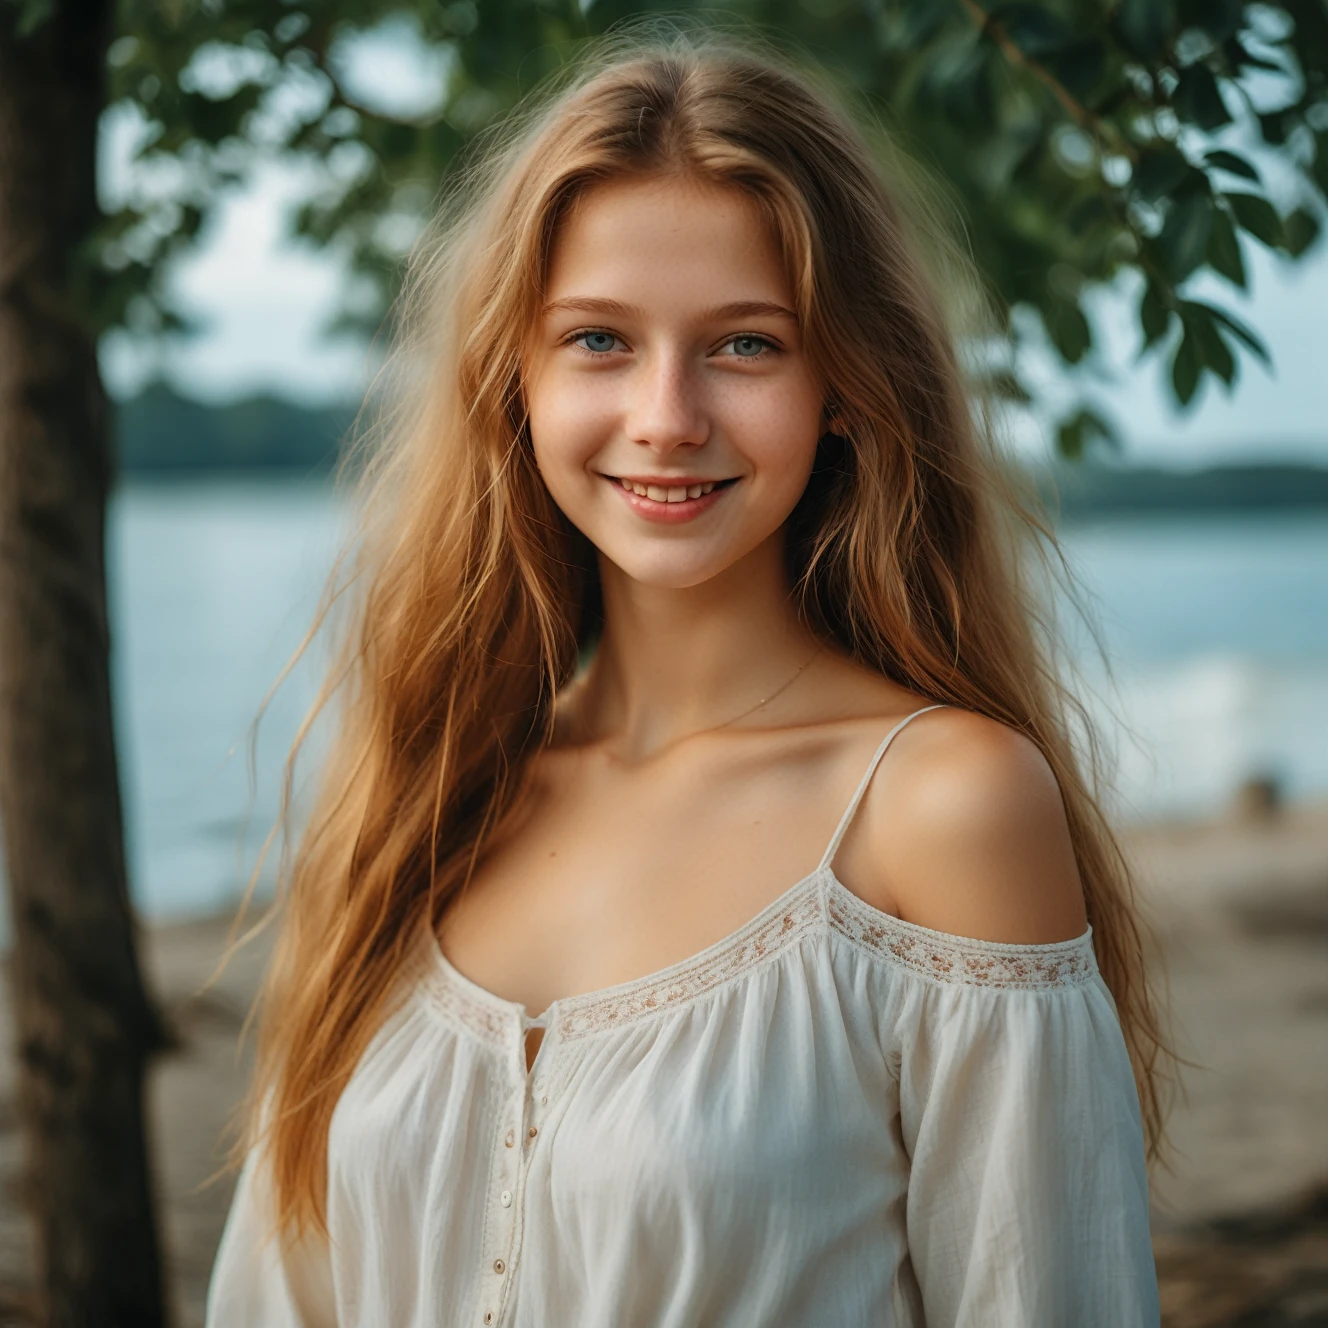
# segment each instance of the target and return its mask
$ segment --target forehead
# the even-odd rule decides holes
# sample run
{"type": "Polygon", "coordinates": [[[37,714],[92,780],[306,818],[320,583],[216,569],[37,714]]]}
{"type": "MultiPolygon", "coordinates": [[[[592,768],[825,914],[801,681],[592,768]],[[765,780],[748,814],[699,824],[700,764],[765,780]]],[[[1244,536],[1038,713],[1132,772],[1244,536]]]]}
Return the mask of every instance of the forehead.
{"type": "Polygon", "coordinates": [[[561,224],[552,248],[545,297],[549,302],[575,296],[610,299],[661,310],[694,304],[710,307],[734,301],[762,299],[792,305],[791,285],[768,221],[757,202],[738,188],[672,175],[596,183],[579,198],[561,224]]]}

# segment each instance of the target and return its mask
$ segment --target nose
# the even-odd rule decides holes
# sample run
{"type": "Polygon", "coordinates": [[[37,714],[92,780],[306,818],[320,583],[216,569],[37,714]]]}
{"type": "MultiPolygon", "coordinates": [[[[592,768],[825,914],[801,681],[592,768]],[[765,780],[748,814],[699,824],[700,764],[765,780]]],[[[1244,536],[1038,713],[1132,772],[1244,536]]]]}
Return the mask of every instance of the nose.
{"type": "Polygon", "coordinates": [[[662,350],[644,360],[633,379],[625,424],[627,435],[635,443],[664,456],[680,448],[702,446],[709,436],[709,420],[685,355],[662,350]]]}

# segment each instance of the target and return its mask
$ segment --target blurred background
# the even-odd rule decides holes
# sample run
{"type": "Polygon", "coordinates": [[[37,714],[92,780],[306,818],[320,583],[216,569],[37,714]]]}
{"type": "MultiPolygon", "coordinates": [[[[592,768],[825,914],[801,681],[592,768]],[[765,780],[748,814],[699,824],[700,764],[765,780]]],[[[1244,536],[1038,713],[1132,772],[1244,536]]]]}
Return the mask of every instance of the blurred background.
{"type": "MultiPolygon", "coordinates": [[[[1109,803],[1137,868],[1185,1066],[1172,1117],[1172,1154],[1155,1179],[1155,1229],[1167,1324],[1328,1324],[1328,488],[1328,247],[1318,237],[1328,150],[1322,6],[1093,5],[1102,50],[1085,52],[1074,6],[897,5],[805,0],[725,10],[792,36],[920,162],[963,225],[1001,321],[993,374],[1009,449],[1057,507],[1056,531],[1098,634],[1067,618],[1068,647],[1110,758],[1109,803]]],[[[306,628],[350,514],[330,475],[379,358],[395,273],[456,150],[593,33],[646,6],[514,3],[502,17],[471,5],[293,6],[203,6],[185,24],[130,5],[107,55],[112,89],[101,121],[97,189],[109,222],[103,257],[111,300],[98,347],[112,400],[117,471],[107,528],[113,683],[131,879],[152,983],[181,1041],[152,1071],[152,1129],[169,1273],[181,1324],[201,1323],[203,1289],[229,1196],[229,1180],[198,1188],[219,1163],[218,1136],[247,1069],[236,1040],[268,943],[261,938],[204,991],[244,884],[276,813],[282,760],[317,684],[318,653],[296,666],[253,733],[257,710],[306,628]]],[[[0,1073],[0,1277],[20,1307],[31,1253],[17,1198],[18,1142],[9,1069],[0,1073]]]]}

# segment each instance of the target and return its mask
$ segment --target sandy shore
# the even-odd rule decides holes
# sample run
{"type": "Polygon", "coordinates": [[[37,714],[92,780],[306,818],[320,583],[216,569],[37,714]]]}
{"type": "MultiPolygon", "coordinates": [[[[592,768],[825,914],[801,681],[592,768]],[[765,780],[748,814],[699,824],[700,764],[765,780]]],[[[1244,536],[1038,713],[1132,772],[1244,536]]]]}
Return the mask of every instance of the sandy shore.
{"type": "Polygon", "coordinates": [[[1169,995],[1174,1044],[1186,1061],[1169,1121],[1170,1156],[1153,1175],[1155,1243],[1166,1324],[1171,1328],[1282,1328],[1328,1324],[1328,803],[1294,808],[1275,820],[1152,827],[1126,836],[1156,936],[1169,995]]]}
{"type": "MultiPolygon", "coordinates": [[[[1293,807],[1272,821],[1156,826],[1126,833],[1169,986],[1175,1042],[1188,1064],[1171,1117],[1171,1157],[1154,1177],[1156,1245],[1168,1328],[1328,1324],[1328,869],[1328,804],[1293,807]]],[[[237,1051],[237,1037],[268,950],[265,937],[238,954],[215,985],[199,993],[226,942],[228,919],[148,928],[145,959],[182,1046],[155,1069],[151,1089],[152,1119],[174,1294],[181,1328],[200,1326],[207,1275],[230,1197],[231,1179],[205,1183],[221,1162],[218,1141],[243,1088],[249,1060],[237,1051]]],[[[25,1322],[20,1305],[29,1279],[30,1241],[18,1208],[18,1154],[11,1059],[0,1060],[0,1325],[25,1322]]],[[[8,1008],[0,1001],[0,1035],[12,1045],[8,1008]]]]}

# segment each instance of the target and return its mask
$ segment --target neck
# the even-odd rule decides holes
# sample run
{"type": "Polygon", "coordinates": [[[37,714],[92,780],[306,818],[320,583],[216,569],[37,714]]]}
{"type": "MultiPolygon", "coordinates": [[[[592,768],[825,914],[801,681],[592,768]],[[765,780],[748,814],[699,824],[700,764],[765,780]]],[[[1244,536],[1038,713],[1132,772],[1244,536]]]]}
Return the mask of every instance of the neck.
{"type": "Polygon", "coordinates": [[[680,589],[651,586],[633,580],[614,565],[601,558],[605,613],[605,631],[576,703],[578,728],[612,745],[625,759],[642,759],[689,735],[730,723],[787,683],[815,652],[818,642],[799,622],[791,602],[783,558],[781,533],[717,576],[697,586],[680,589]]]}

